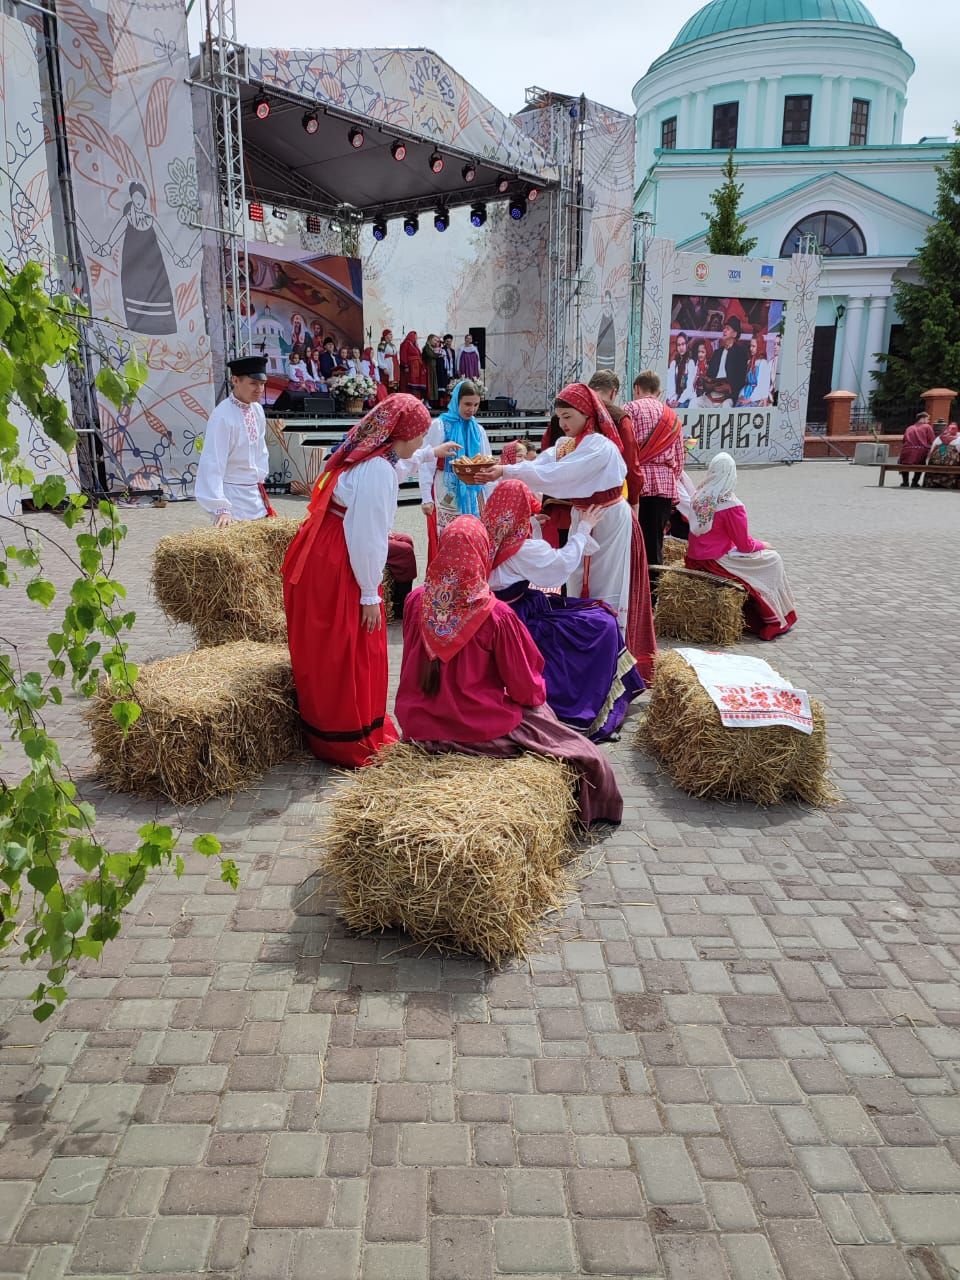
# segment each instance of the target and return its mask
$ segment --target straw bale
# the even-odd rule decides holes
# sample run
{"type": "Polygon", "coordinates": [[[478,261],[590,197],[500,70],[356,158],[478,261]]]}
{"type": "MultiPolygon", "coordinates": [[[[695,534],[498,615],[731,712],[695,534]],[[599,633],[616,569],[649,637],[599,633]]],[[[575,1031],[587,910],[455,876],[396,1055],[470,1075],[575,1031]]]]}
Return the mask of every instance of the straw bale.
{"type": "Polygon", "coordinates": [[[171,620],[191,625],[199,646],[222,644],[244,639],[275,643],[287,639],[280,571],[285,552],[300,523],[299,519],[278,517],[254,521],[237,521],[223,529],[207,526],[163,537],[156,546],[153,570],[153,590],[162,609],[171,620]]]}
{"type": "Polygon", "coordinates": [[[819,700],[811,699],[814,724],[813,735],[805,735],[789,727],[727,728],[721,724],[720,714],[687,662],[675,652],[667,649],[657,655],[652,696],[647,713],[637,730],[636,745],[651,752],[678,787],[696,796],[725,800],[748,800],[767,807],[795,797],[817,807],[835,802],[838,797],[827,776],[829,761],[824,710],[819,700]]]}
{"type": "Polygon", "coordinates": [[[301,740],[298,720],[293,704],[293,680],[286,645],[239,641],[151,662],[141,668],[134,686],[134,698],[141,708],[141,715],[125,738],[110,710],[118,695],[104,683],[87,711],[100,776],[106,785],[120,791],[161,795],[177,803],[190,803],[242,788],[298,751],[301,740]]]}
{"type": "Polygon", "coordinates": [[[661,571],[658,576],[657,597],[654,619],[656,633],[683,641],[720,647],[729,646],[741,638],[744,628],[743,607],[747,597],[740,587],[724,584],[720,577],[709,580],[674,571],[661,571]]]}
{"type": "Polygon", "coordinates": [[[402,927],[417,941],[475,952],[494,963],[513,955],[525,956],[535,927],[544,913],[561,907],[571,886],[563,866],[573,856],[574,774],[558,761],[531,754],[500,760],[456,754],[430,754],[412,745],[398,744],[381,753],[373,763],[340,784],[331,800],[330,815],[321,839],[322,869],[339,894],[341,918],[361,933],[402,927]]]}
{"type": "Polygon", "coordinates": [[[687,543],[682,539],[670,537],[666,537],[663,542],[662,563],[669,565],[684,565],[687,549],[687,543]]]}

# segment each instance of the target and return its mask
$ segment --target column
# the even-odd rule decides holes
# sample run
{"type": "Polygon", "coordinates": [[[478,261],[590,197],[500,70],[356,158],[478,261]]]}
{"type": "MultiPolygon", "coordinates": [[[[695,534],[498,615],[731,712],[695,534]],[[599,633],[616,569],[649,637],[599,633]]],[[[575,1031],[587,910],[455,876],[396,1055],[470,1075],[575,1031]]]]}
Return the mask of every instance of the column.
{"type": "Polygon", "coordinates": [[[847,303],[844,346],[840,369],[840,386],[834,389],[856,392],[858,400],[863,400],[869,389],[862,387],[862,360],[863,330],[865,298],[850,297],[847,303]]]}
{"type": "Polygon", "coordinates": [[[689,149],[696,145],[693,139],[694,122],[693,107],[694,98],[692,93],[686,93],[681,97],[678,110],[677,131],[677,149],[689,149]]]}
{"type": "Polygon", "coordinates": [[[885,351],[884,341],[886,330],[887,307],[889,294],[868,299],[870,306],[867,324],[867,331],[863,367],[863,382],[866,395],[872,392],[876,385],[871,375],[882,366],[876,357],[876,353],[885,351]]]}
{"type": "Polygon", "coordinates": [[[783,106],[781,88],[781,76],[772,76],[766,80],[766,98],[763,116],[763,126],[761,138],[761,145],[766,148],[775,148],[781,146],[783,119],[783,106]]]}
{"type": "Polygon", "coordinates": [[[745,81],[747,86],[745,100],[740,118],[740,125],[738,143],[739,147],[757,147],[761,145],[762,133],[762,120],[759,113],[759,77],[745,81]]]}
{"type": "Polygon", "coordinates": [[[712,141],[710,128],[705,119],[706,111],[706,94],[701,91],[694,95],[693,128],[693,137],[688,146],[697,149],[709,149],[712,141]]]}
{"type": "Polygon", "coordinates": [[[833,80],[825,76],[820,83],[820,87],[813,100],[812,109],[813,116],[811,134],[812,146],[846,145],[848,137],[843,135],[833,118],[833,80]]]}
{"type": "Polygon", "coordinates": [[[833,127],[835,131],[836,144],[846,146],[849,142],[849,132],[851,116],[852,97],[849,77],[836,77],[833,86],[832,110],[835,121],[833,127]]]}

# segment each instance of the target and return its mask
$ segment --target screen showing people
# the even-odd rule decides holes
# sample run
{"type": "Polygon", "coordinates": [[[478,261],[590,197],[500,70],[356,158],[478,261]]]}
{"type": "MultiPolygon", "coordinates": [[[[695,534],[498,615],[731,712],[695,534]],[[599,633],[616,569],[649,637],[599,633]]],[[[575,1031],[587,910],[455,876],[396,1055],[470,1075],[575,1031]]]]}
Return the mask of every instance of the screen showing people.
{"type": "Polygon", "coordinates": [[[777,404],[779,362],[786,306],[782,300],[676,295],[672,297],[669,360],[666,395],[668,405],[680,409],[718,409],[734,407],[763,407],[777,404]]]}

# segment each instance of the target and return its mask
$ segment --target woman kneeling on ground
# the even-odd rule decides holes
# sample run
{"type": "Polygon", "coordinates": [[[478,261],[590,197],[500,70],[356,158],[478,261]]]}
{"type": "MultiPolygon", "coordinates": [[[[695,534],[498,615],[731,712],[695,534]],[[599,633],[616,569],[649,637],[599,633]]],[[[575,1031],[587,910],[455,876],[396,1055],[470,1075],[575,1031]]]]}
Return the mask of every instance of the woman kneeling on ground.
{"type": "Polygon", "coordinates": [[[510,606],[496,599],[487,581],[492,547],[484,525],[475,517],[461,516],[446,528],[423,585],[408,596],[403,622],[404,648],[395,712],[405,739],[433,752],[458,752],[502,758],[526,751],[563,760],[579,773],[579,818],[584,827],[594,822],[620,823],[623,801],[610,762],[588,738],[562,724],[546,704],[542,656],[510,606]]]}
{"type": "Polygon", "coordinates": [[[613,609],[600,600],[548,594],[544,590],[562,587],[585,555],[597,550],[591,528],[604,515],[601,506],[582,510],[578,526],[563,549],[555,549],[541,538],[536,518],[541,503],[521,480],[502,480],[487,503],[482,518],[492,543],[491,588],[523,621],[544,658],[547,702],[559,719],[599,742],[616,736],[631,702],[646,687],[626,646],[613,609]]]}
{"type": "Polygon", "coordinates": [[[721,453],[712,457],[705,480],[691,493],[688,478],[684,477],[685,491],[676,505],[690,523],[686,567],[737,581],[749,592],[744,618],[748,629],[766,641],[790,630],[797,621],[794,598],[779,553],[750,536],[745,508],[735,493],[737,474],[735,461],[729,454],[721,453]]]}

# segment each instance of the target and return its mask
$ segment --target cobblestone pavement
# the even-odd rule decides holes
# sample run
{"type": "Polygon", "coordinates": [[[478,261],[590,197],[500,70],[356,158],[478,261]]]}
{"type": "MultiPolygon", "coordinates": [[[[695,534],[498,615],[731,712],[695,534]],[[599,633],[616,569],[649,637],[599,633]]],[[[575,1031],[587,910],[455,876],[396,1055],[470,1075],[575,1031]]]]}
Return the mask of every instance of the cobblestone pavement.
{"type": "MultiPolygon", "coordinates": [[[[0,975],[0,1275],[42,1280],[69,1275],[204,1275],[270,1280],[484,1280],[488,1277],[644,1276],[683,1280],[949,1280],[960,1275],[960,866],[956,748],[960,735],[956,659],[960,494],[876,488],[876,472],[827,462],[742,476],[755,530],[783,550],[800,604],[800,626],[761,653],[825,700],[841,805],[829,813],[703,804],[675,791],[627,739],[612,749],[626,796],[626,819],[560,926],[528,963],[494,974],[478,963],[403,950],[404,940],[348,937],[309,877],[326,772],[306,758],[274,771],[249,793],[187,813],[187,832],[219,831],[242,868],[236,895],[193,856],[182,879],[154,878],[102,963],[77,975],[65,1010],[39,1028],[22,1001],[34,981],[8,956],[0,975]]],[[[140,615],[134,657],[146,660],[187,647],[186,633],[168,627],[147,597],[145,566],[158,535],[199,521],[195,506],[131,512],[121,570],[140,615]]],[[[155,807],[98,792],[105,828],[120,843],[155,807]]],[[[58,722],[74,766],[87,759],[86,736],[74,704],[58,722]]],[[[35,610],[16,621],[28,656],[49,628],[35,610]]]]}

